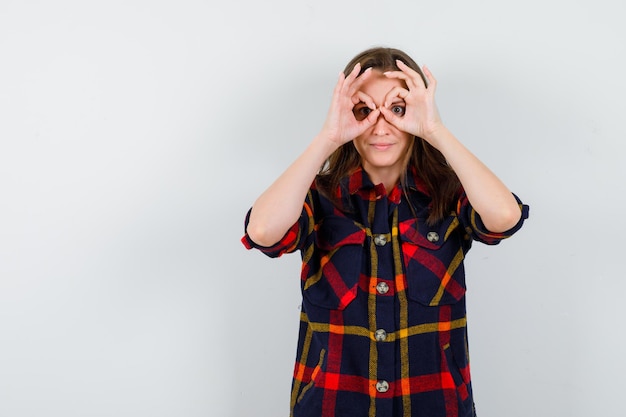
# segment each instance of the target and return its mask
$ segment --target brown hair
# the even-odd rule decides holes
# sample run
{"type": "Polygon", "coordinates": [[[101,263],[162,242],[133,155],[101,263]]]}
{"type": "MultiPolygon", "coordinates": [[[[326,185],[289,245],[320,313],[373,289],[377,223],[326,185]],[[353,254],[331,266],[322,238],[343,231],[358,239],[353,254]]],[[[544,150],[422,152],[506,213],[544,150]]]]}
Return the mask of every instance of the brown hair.
{"type": "MultiPolygon", "coordinates": [[[[406,195],[406,177],[409,165],[414,168],[418,177],[424,184],[432,200],[429,213],[428,223],[433,224],[447,216],[457,198],[460,187],[460,181],[441,153],[431,145],[419,137],[415,137],[409,151],[411,156],[407,160],[408,166],[400,180],[403,190],[406,195]]],[[[317,188],[335,203],[339,204],[335,191],[340,184],[341,179],[355,170],[361,165],[361,158],[351,140],[337,149],[328,159],[322,167],[316,181],[317,188]]],[[[421,70],[414,60],[401,50],[390,48],[376,47],[364,51],[354,57],[345,67],[344,74],[348,75],[357,63],[361,64],[360,76],[367,68],[372,68],[383,72],[388,71],[399,71],[395,60],[400,60],[419,73],[426,86],[427,81],[421,70]]]]}

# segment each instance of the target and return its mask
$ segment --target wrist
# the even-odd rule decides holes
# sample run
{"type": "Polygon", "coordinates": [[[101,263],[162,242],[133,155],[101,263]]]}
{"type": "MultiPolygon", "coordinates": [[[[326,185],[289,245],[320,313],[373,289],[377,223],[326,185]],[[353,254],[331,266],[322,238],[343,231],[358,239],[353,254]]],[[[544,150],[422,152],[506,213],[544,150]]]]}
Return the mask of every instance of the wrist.
{"type": "Polygon", "coordinates": [[[322,131],[317,136],[316,135],[309,146],[313,148],[323,155],[323,158],[326,159],[342,145],[337,141],[333,140],[331,136],[322,131]]]}
{"type": "Polygon", "coordinates": [[[438,149],[438,145],[443,141],[447,140],[451,137],[454,137],[451,133],[443,123],[437,123],[424,132],[421,138],[423,139],[433,146],[438,149]]]}

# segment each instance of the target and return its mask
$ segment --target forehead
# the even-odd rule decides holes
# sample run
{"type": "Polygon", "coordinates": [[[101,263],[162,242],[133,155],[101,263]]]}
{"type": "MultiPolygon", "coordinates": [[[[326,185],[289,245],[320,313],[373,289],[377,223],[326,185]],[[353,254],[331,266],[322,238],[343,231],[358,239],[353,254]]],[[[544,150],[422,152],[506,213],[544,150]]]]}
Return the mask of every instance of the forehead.
{"type": "Polygon", "coordinates": [[[373,99],[382,98],[392,89],[398,86],[406,89],[405,81],[394,78],[388,78],[381,72],[375,69],[370,76],[360,86],[359,90],[368,95],[373,99]]]}

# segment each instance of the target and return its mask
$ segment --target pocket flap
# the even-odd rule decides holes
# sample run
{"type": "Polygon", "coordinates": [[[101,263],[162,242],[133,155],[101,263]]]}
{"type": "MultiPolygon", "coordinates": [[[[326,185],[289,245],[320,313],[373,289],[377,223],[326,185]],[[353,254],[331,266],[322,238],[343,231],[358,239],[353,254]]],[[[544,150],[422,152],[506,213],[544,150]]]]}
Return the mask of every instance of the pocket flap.
{"type": "Polygon", "coordinates": [[[433,226],[429,226],[425,221],[419,221],[416,219],[411,219],[404,221],[399,224],[400,239],[404,242],[411,243],[427,249],[436,250],[442,247],[442,246],[447,239],[452,225],[456,218],[449,218],[441,224],[433,226]]]}
{"type": "Polygon", "coordinates": [[[464,251],[459,234],[455,232],[459,225],[457,217],[451,216],[435,226],[428,226],[425,221],[411,219],[403,222],[399,225],[407,292],[409,298],[427,306],[434,306],[458,303],[465,294],[465,282],[463,262],[464,256],[464,251]]]}
{"type": "Polygon", "coordinates": [[[362,267],[363,247],[366,237],[365,229],[359,224],[345,217],[337,216],[328,216],[320,222],[316,235],[316,249],[319,253],[319,263],[315,261],[309,263],[306,278],[303,285],[303,294],[306,300],[319,307],[330,309],[343,309],[355,299],[362,267]]]}

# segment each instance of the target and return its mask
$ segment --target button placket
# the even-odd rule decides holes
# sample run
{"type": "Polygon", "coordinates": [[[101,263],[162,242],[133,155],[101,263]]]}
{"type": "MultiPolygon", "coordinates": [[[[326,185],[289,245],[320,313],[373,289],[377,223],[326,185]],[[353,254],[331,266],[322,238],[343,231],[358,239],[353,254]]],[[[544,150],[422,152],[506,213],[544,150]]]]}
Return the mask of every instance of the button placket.
{"type": "Polygon", "coordinates": [[[387,239],[386,235],[382,234],[378,234],[374,236],[374,242],[376,246],[383,246],[387,243],[387,239]]]}

